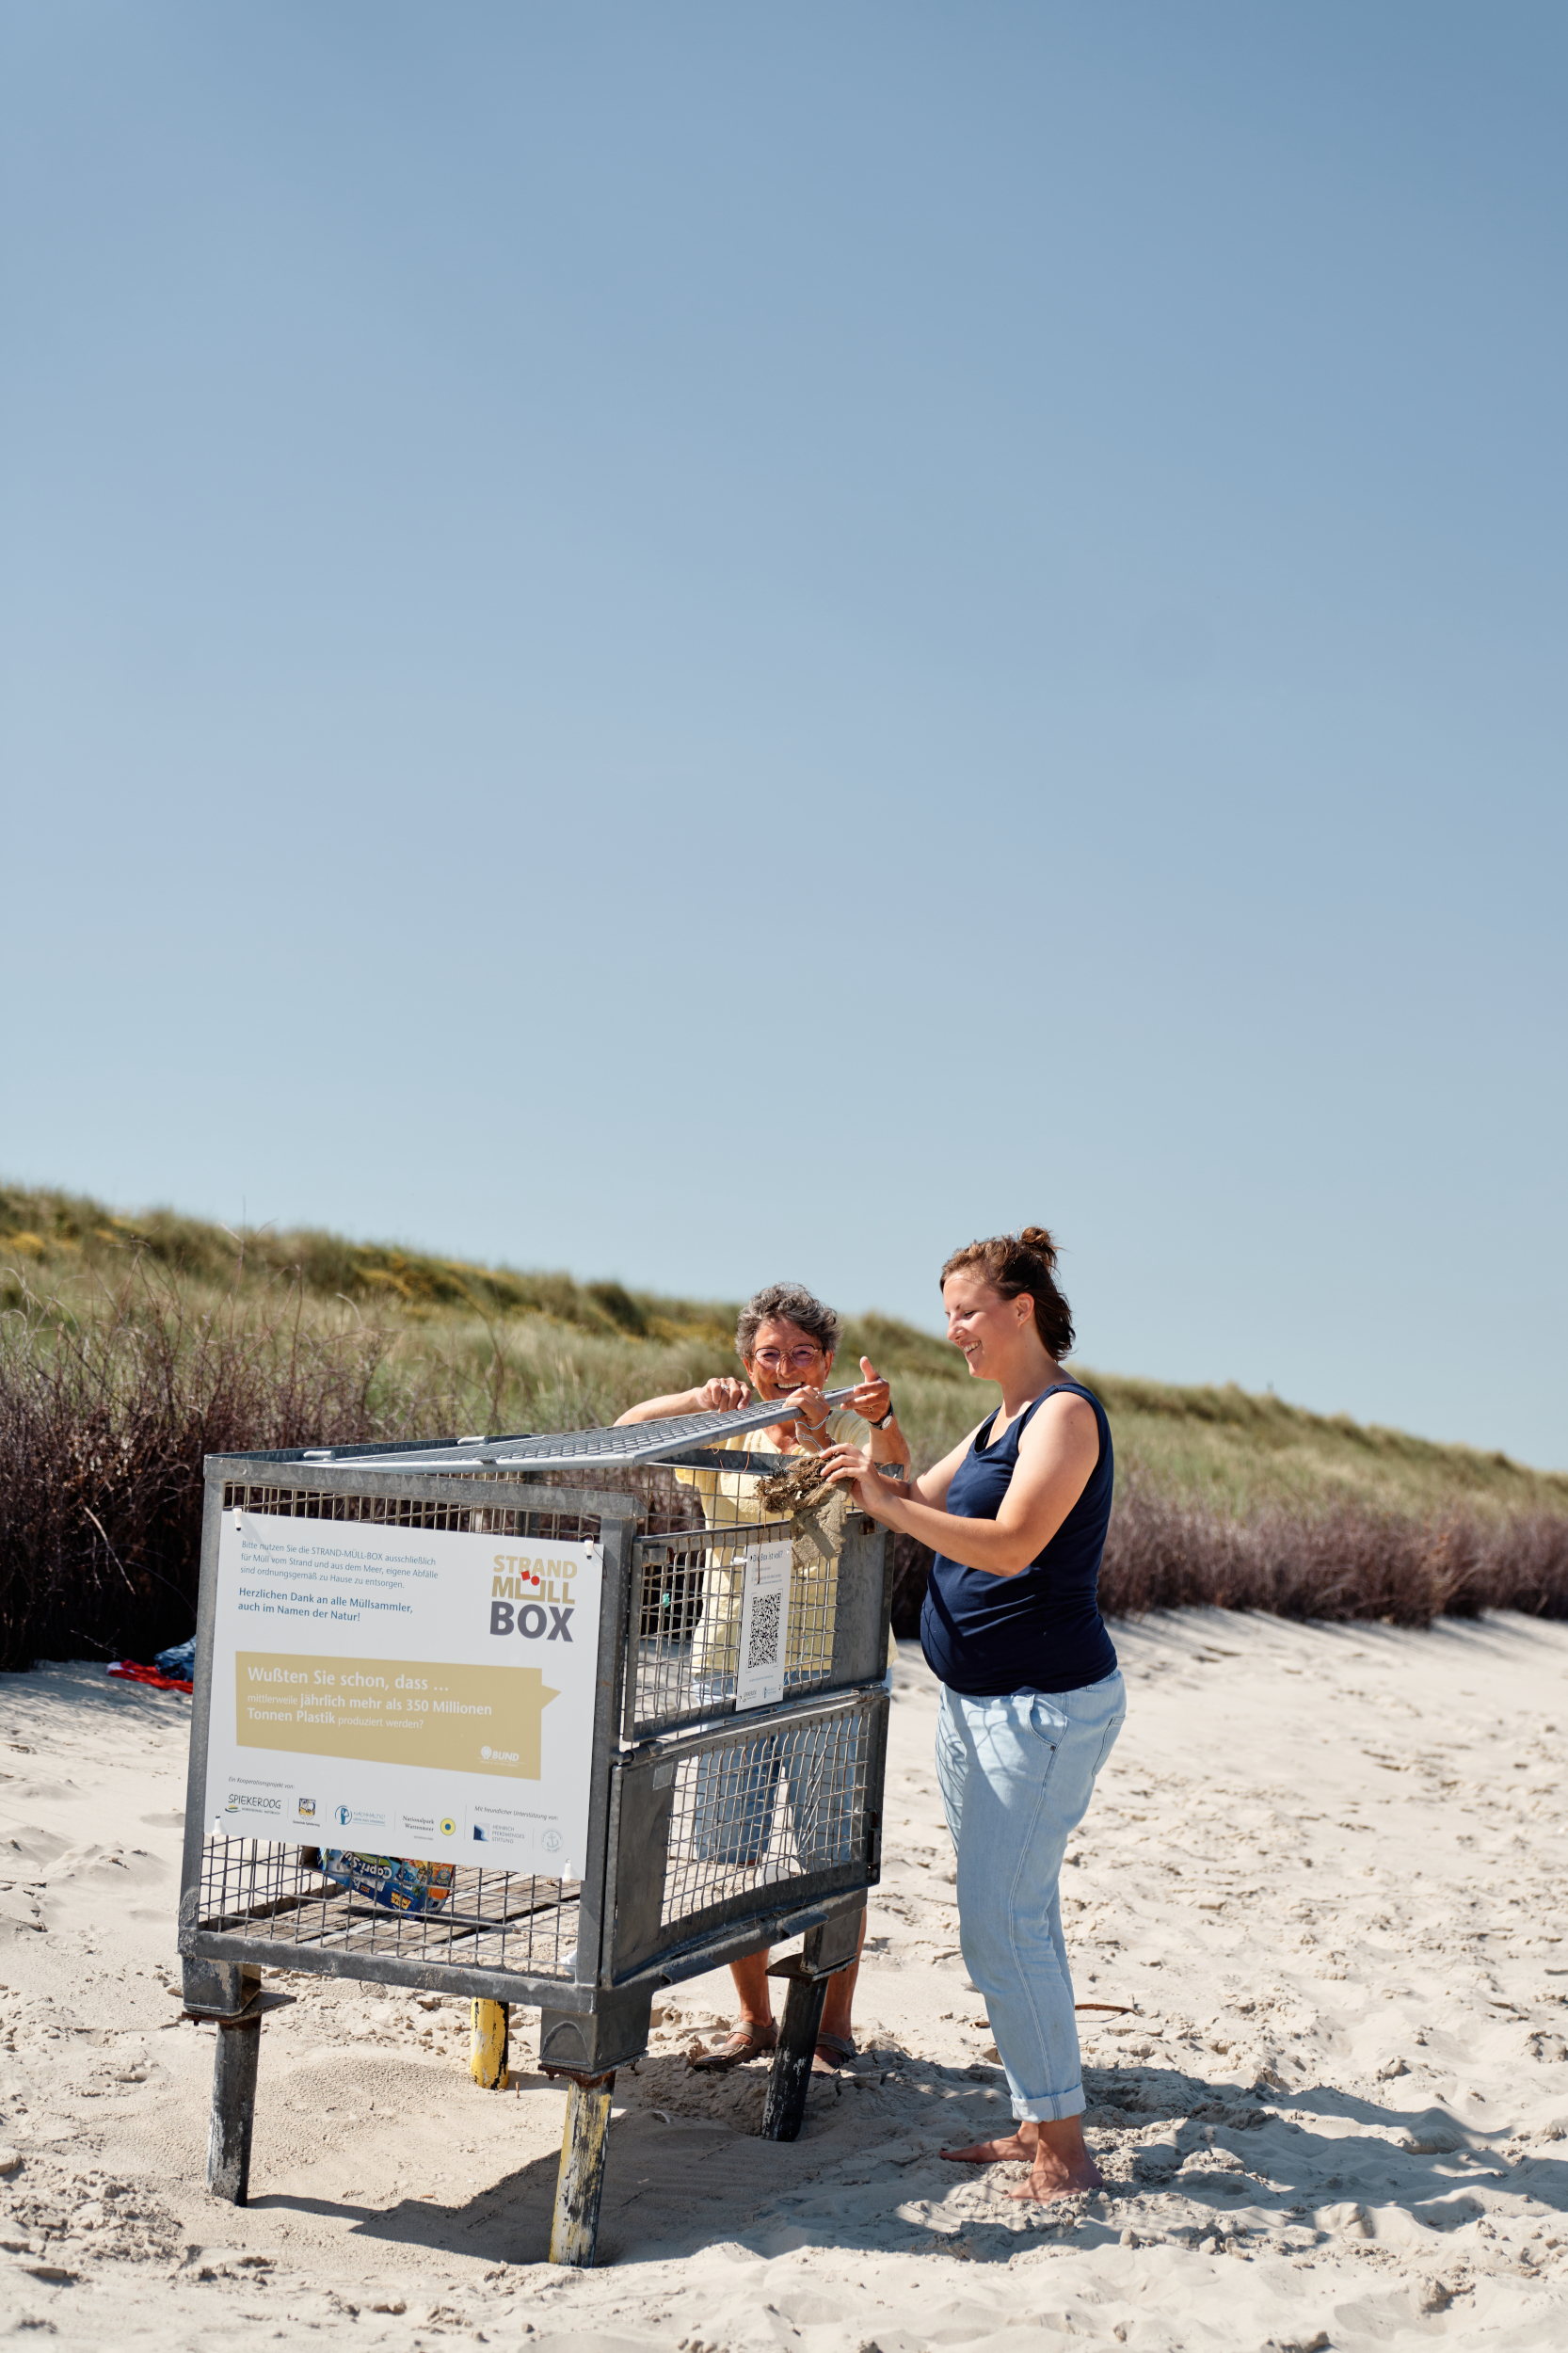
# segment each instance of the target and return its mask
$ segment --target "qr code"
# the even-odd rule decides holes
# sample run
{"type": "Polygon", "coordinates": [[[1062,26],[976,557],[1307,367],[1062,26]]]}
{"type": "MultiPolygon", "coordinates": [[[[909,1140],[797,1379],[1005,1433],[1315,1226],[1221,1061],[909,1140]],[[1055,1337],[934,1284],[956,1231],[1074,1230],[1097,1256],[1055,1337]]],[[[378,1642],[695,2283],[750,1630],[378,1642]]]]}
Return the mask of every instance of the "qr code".
{"type": "Polygon", "coordinates": [[[779,1593],[765,1595],[758,1594],[754,1598],[750,1622],[746,1664],[747,1672],[776,1664],[778,1657],[783,1595],[779,1593]]]}

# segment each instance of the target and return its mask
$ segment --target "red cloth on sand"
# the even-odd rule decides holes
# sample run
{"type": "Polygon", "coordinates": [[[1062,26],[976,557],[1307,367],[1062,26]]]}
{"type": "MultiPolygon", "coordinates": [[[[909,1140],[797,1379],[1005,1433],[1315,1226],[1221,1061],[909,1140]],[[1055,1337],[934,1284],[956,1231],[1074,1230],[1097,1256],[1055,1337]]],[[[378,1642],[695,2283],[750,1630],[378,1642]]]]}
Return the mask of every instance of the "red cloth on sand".
{"type": "Polygon", "coordinates": [[[129,1680],[159,1689],[180,1691],[189,1695],[193,1689],[192,1681],[163,1676],[153,1667],[132,1661],[119,1661],[108,1665],[104,1671],[112,1677],[129,1680]]]}

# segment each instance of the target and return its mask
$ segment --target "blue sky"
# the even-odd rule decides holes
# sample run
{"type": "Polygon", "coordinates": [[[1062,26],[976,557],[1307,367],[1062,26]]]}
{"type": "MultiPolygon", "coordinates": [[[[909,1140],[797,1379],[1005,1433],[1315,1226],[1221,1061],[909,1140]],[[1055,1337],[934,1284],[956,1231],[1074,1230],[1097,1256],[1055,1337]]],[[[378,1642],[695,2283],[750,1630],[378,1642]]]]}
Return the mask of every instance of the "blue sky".
{"type": "Polygon", "coordinates": [[[1236,1380],[1315,1405],[1568,1465],[1562,1349],[1565,471],[1568,20],[1553,6],[868,5],[81,5],[0,6],[5,370],[0,373],[7,1175],[251,1222],[304,1223],[711,1296],[792,1273],[840,1304],[936,1320],[939,1261],[970,1235],[1037,1220],[1058,1230],[1087,1363],[1177,1380],[1236,1380]]]}

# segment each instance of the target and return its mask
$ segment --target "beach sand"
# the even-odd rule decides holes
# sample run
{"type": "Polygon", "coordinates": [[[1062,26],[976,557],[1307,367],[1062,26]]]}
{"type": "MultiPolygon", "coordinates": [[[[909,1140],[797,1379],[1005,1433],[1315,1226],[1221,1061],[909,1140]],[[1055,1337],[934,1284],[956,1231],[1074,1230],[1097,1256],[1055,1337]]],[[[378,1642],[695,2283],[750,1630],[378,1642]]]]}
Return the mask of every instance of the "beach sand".
{"type": "Polygon", "coordinates": [[[1109,2188],[1045,2210],[1005,2200],[1021,2169],[946,2167],[937,2147],[1000,2126],[1007,2112],[984,2013],[958,1957],[952,1865],[932,1770],[935,1685],[910,1644],[896,1677],[885,1847],[857,2002],[858,2072],[816,2085],[797,2144],[759,2141],[762,2068],[717,2080],[690,2073],[684,2046],[731,2014],[727,1973],[675,1989],[648,2059],[617,2079],[597,2269],[578,2275],[544,2264],[565,2092],[530,2071],[537,2020],[514,2012],[515,2091],[484,2093],[467,2077],[467,2005],[296,1976],[273,1981],[298,1999],[264,2025],[250,2206],[221,2206],[202,2187],[214,2030],[180,2022],[173,1929],[189,1705],[71,1665],[0,1683],[0,2333],[86,2347],[338,2341],[396,2348],[465,2340],[503,2346],[802,2348],[813,2353],[1112,2345],[1165,2347],[1561,2346],[1568,2335],[1568,1627],[1504,1618],[1416,1633],[1194,1613],[1114,1629],[1128,1682],[1129,1720],[1063,1876],[1078,1998],[1132,2005],[1129,2016],[1083,2018],[1089,2129],[1109,2188]]]}

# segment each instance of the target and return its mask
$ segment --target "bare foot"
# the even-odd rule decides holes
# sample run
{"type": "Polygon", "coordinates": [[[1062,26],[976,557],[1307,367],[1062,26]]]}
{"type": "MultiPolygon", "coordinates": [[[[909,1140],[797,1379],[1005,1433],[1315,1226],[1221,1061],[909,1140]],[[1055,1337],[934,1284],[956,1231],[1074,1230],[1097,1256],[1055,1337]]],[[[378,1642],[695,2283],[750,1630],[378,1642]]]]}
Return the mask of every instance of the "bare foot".
{"type": "Polygon", "coordinates": [[[1058,2121],[1034,2125],[1034,2145],[1026,2153],[1032,2160],[1029,2181],[1004,2193],[1014,2200],[1045,2202],[1104,2186],[1102,2177],[1084,2143],[1080,2120],[1077,2116],[1058,2121]]]}
{"type": "Polygon", "coordinates": [[[1058,2158],[1042,2149],[1035,2153],[1035,2161],[1027,2184],[1005,2191],[1005,2195],[1016,2201],[1045,2202],[1104,2186],[1103,2176],[1086,2153],[1082,2164],[1075,2168],[1067,2167],[1058,2158]]]}
{"type": "Polygon", "coordinates": [[[943,2149],[938,2153],[945,2161],[979,2164],[1013,2161],[1032,2161],[1036,2153],[1033,2143],[1025,2141],[1016,2134],[1006,2138],[982,2142],[960,2149],[943,2149]]]}
{"type": "Polygon", "coordinates": [[[1024,2162],[1032,2168],[1028,2182],[1004,2193],[1015,2200],[1044,2202],[1103,2186],[1103,2178],[1084,2144],[1080,2121],[1077,2117],[1055,2122],[1022,2121],[1014,2135],[939,2153],[946,2161],[980,2164],[1024,2162]]]}

